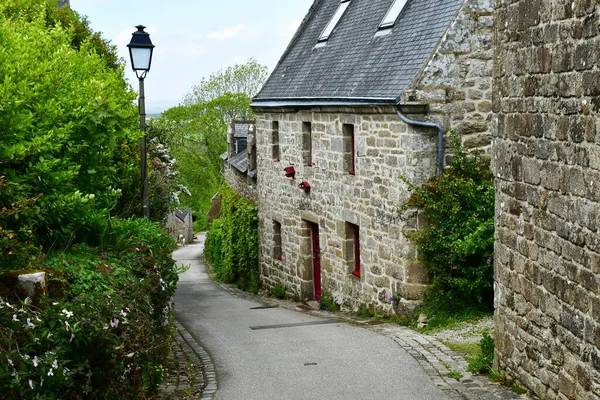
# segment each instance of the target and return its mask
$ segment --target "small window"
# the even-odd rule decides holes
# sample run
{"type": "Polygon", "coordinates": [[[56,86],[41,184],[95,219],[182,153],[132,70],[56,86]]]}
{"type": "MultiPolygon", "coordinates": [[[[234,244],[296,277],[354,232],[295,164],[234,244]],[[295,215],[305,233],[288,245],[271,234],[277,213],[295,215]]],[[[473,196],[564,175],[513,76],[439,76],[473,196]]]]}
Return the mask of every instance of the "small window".
{"type": "Polygon", "coordinates": [[[302,122],[302,151],[303,161],[304,165],[311,166],[313,165],[312,160],[312,126],[311,122],[302,122]]]}
{"type": "Polygon", "coordinates": [[[277,121],[272,121],[272,156],[273,160],[278,161],[280,161],[280,156],[279,135],[279,122],[277,121]]]}
{"type": "Polygon", "coordinates": [[[282,244],[281,227],[281,223],[277,221],[273,221],[273,258],[280,261],[282,260],[282,244]]]}
{"type": "Polygon", "coordinates": [[[356,160],[355,151],[355,142],[354,125],[350,124],[343,124],[342,128],[343,138],[343,145],[344,151],[343,158],[344,170],[348,172],[351,175],[355,175],[355,158],[356,160]]]}
{"type": "Polygon", "coordinates": [[[348,7],[350,3],[350,0],[341,0],[340,4],[337,9],[334,15],[326,27],[321,34],[318,41],[321,42],[327,41],[348,7]]]}
{"type": "Polygon", "coordinates": [[[237,138],[236,141],[236,154],[238,154],[247,148],[247,139],[245,138],[237,138]]]}
{"type": "Polygon", "coordinates": [[[359,226],[355,225],[351,223],[345,223],[345,257],[352,274],[357,277],[361,277],[360,252],[360,245],[359,226]]]}
{"type": "Polygon", "coordinates": [[[391,28],[393,27],[400,14],[408,0],[394,0],[394,1],[383,20],[382,21],[379,26],[380,29],[391,28]]]}

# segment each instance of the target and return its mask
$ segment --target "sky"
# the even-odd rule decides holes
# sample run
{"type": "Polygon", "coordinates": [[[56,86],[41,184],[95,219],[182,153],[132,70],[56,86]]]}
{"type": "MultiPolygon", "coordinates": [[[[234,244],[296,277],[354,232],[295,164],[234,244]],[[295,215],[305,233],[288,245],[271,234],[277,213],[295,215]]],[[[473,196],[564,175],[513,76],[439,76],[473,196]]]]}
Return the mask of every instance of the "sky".
{"type": "Polygon", "coordinates": [[[181,103],[183,99],[202,78],[233,65],[246,63],[252,57],[272,71],[314,0],[171,0],[167,1],[151,0],[138,1],[126,0],[70,0],[71,8],[79,13],[88,17],[91,28],[116,45],[120,56],[127,60],[126,77],[137,92],[139,83],[131,69],[127,47],[136,25],[145,25],[155,46],[151,68],[144,82],[147,108],[147,113],[157,113],[181,103]]]}

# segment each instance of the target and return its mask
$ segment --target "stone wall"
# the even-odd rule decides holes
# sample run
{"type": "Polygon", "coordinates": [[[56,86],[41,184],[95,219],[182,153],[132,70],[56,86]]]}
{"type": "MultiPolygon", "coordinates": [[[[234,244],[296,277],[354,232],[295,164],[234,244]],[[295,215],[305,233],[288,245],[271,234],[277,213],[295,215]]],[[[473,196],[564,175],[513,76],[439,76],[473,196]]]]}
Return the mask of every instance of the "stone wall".
{"type": "Polygon", "coordinates": [[[401,97],[404,103],[415,102],[429,104],[429,109],[432,115],[436,116],[445,129],[451,128],[461,135],[466,146],[488,151],[491,143],[493,46],[493,7],[492,0],[466,0],[453,23],[448,29],[436,51],[422,71],[415,78],[409,90],[405,90],[401,97]]]}
{"type": "Polygon", "coordinates": [[[421,299],[427,278],[416,258],[415,249],[404,236],[403,229],[415,228],[416,221],[402,222],[395,211],[408,194],[406,186],[398,177],[404,175],[414,182],[421,182],[436,173],[436,134],[404,125],[391,106],[352,108],[325,107],[301,109],[255,109],[257,116],[259,232],[260,240],[260,261],[262,284],[271,289],[278,283],[284,284],[288,295],[300,300],[314,299],[311,252],[310,222],[319,226],[323,292],[331,292],[344,309],[369,308],[381,313],[392,313],[391,297],[397,294],[403,298],[400,312],[410,309],[421,299]],[[356,157],[355,174],[351,175],[344,159],[345,146],[343,133],[349,125],[354,128],[356,157]],[[359,227],[361,272],[360,278],[352,274],[354,267],[347,223],[359,227]],[[306,145],[303,141],[303,124],[310,121],[312,132],[312,166],[307,165],[306,145]],[[273,157],[273,126],[279,127],[279,159],[273,157]],[[281,261],[277,253],[277,222],[281,227],[281,261]],[[296,174],[294,179],[284,177],[284,167],[294,166],[296,174]],[[308,192],[297,188],[301,182],[308,182],[312,189],[308,192]]]}
{"type": "Polygon", "coordinates": [[[515,0],[497,2],[493,105],[498,121],[493,148],[497,195],[496,249],[495,253],[496,283],[496,349],[495,366],[524,385],[543,399],[600,399],[600,220],[600,118],[600,42],[599,25],[600,7],[597,1],[515,0]]]}
{"type": "Polygon", "coordinates": [[[239,194],[243,197],[254,202],[258,201],[257,200],[257,193],[256,188],[257,184],[257,180],[250,177],[246,173],[242,173],[232,166],[225,161],[224,168],[224,172],[225,180],[229,186],[230,186],[239,194]]]}

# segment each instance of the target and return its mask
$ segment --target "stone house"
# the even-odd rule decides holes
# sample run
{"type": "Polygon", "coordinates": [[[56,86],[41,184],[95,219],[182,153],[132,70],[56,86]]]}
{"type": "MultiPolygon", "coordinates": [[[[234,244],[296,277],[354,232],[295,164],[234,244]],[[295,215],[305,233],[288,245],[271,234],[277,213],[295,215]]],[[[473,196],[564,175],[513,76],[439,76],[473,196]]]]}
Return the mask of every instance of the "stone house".
{"type": "Polygon", "coordinates": [[[403,222],[398,216],[397,207],[410,195],[400,176],[414,183],[421,183],[442,170],[444,161],[443,131],[451,128],[459,132],[468,145],[486,149],[490,143],[493,7],[490,0],[315,0],[297,32],[262,90],[253,100],[252,107],[256,115],[255,149],[256,175],[252,194],[259,208],[259,258],[262,284],[268,289],[283,283],[288,295],[299,300],[317,300],[327,291],[345,309],[367,308],[380,313],[393,313],[394,305],[389,299],[399,299],[396,312],[408,312],[420,302],[428,280],[405,233],[419,225],[418,217],[403,222]]]}
{"type": "Polygon", "coordinates": [[[496,36],[493,107],[498,117],[493,149],[496,180],[496,236],[495,259],[496,282],[495,303],[496,344],[495,367],[521,383],[542,399],[600,399],[600,63],[600,3],[596,1],[545,1],[518,0],[507,2],[496,2],[496,36]]]}
{"type": "Polygon", "coordinates": [[[188,209],[178,209],[167,215],[165,227],[175,240],[179,241],[181,236],[186,239],[186,243],[192,243],[194,237],[193,222],[192,212],[188,209]]]}
{"type": "Polygon", "coordinates": [[[256,121],[252,120],[232,120],[229,125],[227,135],[228,151],[220,156],[224,163],[224,173],[227,183],[239,193],[249,199],[256,202],[257,198],[256,193],[257,176],[256,155],[256,121]]]}

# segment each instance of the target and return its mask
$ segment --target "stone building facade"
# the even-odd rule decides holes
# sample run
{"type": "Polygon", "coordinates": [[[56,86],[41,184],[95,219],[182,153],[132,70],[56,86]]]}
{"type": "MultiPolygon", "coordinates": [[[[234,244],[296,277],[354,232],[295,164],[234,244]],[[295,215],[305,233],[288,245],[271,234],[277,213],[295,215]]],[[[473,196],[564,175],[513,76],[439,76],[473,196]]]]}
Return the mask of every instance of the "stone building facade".
{"type": "Polygon", "coordinates": [[[316,0],[267,83],[252,105],[256,114],[257,192],[260,243],[259,256],[262,283],[267,289],[281,283],[289,296],[301,300],[316,300],[326,291],[345,309],[365,308],[380,313],[409,312],[419,303],[428,282],[427,274],[417,260],[416,250],[406,237],[406,231],[418,228],[419,218],[401,220],[397,213],[398,206],[410,195],[400,176],[418,185],[437,173],[439,161],[436,130],[418,125],[423,121],[437,123],[441,130],[455,128],[471,146],[487,148],[491,141],[492,6],[489,0],[444,0],[433,3],[426,0],[412,0],[400,7],[401,0],[316,0]],[[397,111],[408,120],[403,123],[397,111]]]}
{"type": "Polygon", "coordinates": [[[497,2],[493,105],[498,119],[493,148],[496,185],[497,210],[495,262],[496,282],[495,303],[496,345],[495,366],[521,383],[542,399],[600,399],[600,122],[600,6],[598,1],[583,0],[567,1],[517,0],[497,2]]]}

